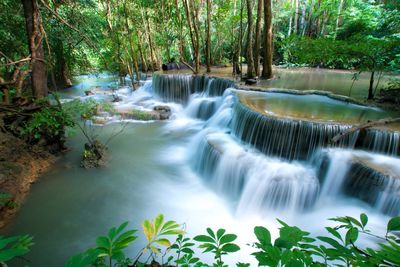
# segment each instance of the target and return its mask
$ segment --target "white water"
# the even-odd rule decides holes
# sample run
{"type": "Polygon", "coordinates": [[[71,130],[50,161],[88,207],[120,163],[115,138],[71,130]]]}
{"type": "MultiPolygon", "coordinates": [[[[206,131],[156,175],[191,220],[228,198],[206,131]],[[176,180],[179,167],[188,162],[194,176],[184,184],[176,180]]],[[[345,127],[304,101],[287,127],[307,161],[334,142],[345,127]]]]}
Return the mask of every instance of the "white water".
{"type": "MultiPolygon", "coordinates": [[[[381,214],[374,208],[358,200],[340,195],[340,179],[346,177],[341,164],[340,150],[333,151],[331,164],[336,166],[325,179],[331,183],[332,187],[323,186],[321,191],[314,166],[304,162],[292,162],[267,156],[239,141],[232,135],[230,128],[235,97],[228,89],[223,96],[192,95],[187,106],[175,103],[165,103],[153,95],[150,80],[134,93],[126,88],[117,91],[124,101],[115,104],[117,109],[126,110],[137,108],[148,110],[159,104],[169,105],[174,113],[169,122],[134,123],[110,145],[110,165],[107,169],[85,171],[77,167],[82,140],[76,136],[71,144],[73,151],[39,184],[34,187],[31,195],[9,232],[16,233],[30,233],[35,235],[36,245],[30,258],[33,266],[59,266],[68,257],[92,245],[96,235],[105,234],[108,228],[129,220],[138,228],[142,219],[154,217],[158,213],[164,213],[167,218],[186,223],[189,236],[205,233],[205,227],[223,227],[239,236],[238,242],[242,249],[239,253],[226,257],[226,262],[233,266],[236,261],[256,263],[249,255],[254,250],[245,244],[256,241],[252,232],[253,226],[262,225],[270,229],[275,238],[278,232],[276,218],[295,224],[316,235],[325,234],[323,227],[333,224],[326,219],[336,216],[352,215],[357,217],[362,212],[369,213],[371,228],[383,234],[387,217],[381,214]],[[207,120],[198,119],[195,115],[202,102],[216,103],[216,113],[207,120]],[[209,149],[210,142],[218,151],[212,162],[206,157],[201,158],[201,151],[213,154],[209,149]],[[196,170],[196,164],[202,161],[206,163],[200,171],[211,170],[207,178],[196,170]],[[315,205],[304,210],[304,206],[308,206],[315,201],[315,205]],[[327,193],[331,198],[320,197],[327,193]]],[[[112,130],[113,125],[104,127],[106,133],[112,130]]],[[[138,243],[131,251],[143,245],[138,243]]],[[[205,257],[210,264],[212,259],[205,257]]]]}

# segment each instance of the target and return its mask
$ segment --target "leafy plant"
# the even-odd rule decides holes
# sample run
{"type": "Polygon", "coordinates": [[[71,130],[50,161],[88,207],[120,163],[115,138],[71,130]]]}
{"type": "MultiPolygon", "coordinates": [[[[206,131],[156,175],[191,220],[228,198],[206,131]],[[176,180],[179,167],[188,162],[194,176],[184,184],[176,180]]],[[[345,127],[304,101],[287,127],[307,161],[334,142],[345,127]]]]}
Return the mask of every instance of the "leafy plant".
{"type": "Polygon", "coordinates": [[[203,253],[209,252],[213,253],[216,260],[215,266],[226,266],[222,260],[222,255],[225,255],[229,253],[233,253],[239,251],[240,247],[232,242],[238,238],[235,234],[225,234],[226,230],[224,229],[220,229],[215,233],[211,228],[207,228],[207,235],[199,235],[193,238],[195,240],[202,243],[199,247],[204,249],[203,253]]]}
{"type": "Polygon", "coordinates": [[[151,250],[151,255],[160,253],[161,249],[158,246],[163,246],[169,248],[172,246],[171,242],[165,237],[173,235],[181,235],[185,232],[181,229],[180,230],[181,225],[180,225],[174,221],[170,221],[164,222],[164,217],[162,214],[158,214],[154,220],[145,220],[142,225],[143,231],[147,240],[147,244],[141,251],[135,261],[135,265],[139,260],[140,258],[146,251],[151,250]]]}
{"type": "Polygon", "coordinates": [[[191,248],[196,244],[189,242],[190,238],[185,237],[181,234],[179,234],[178,237],[175,242],[170,248],[171,250],[175,250],[177,255],[177,258],[175,262],[182,265],[182,266],[186,266],[187,264],[191,264],[195,263],[200,259],[196,258],[193,258],[194,252],[191,248]],[[181,255],[183,255],[182,259],[181,255]]]}
{"type": "Polygon", "coordinates": [[[0,265],[5,265],[9,261],[17,257],[20,257],[26,254],[30,251],[30,248],[33,244],[32,240],[34,239],[32,237],[28,235],[23,235],[25,236],[16,236],[8,237],[0,236],[0,265]]]}
{"type": "Polygon", "coordinates": [[[371,231],[366,228],[368,221],[367,215],[361,214],[359,219],[348,216],[344,217],[337,217],[329,220],[341,223],[334,227],[325,227],[329,234],[328,236],[319,236],[315,239],[309,237],[309,233],[305,232],[294,226],[290,226],[283,222],[278,220],[281,224],[280,235],[272,245],[270,232],[265,227],[256,227],[254,231],[258,241],[253,245],[259,250],[253,254],[259,263],[259,266],[369,266],[398,266],[400,263],[400,247],[398,244],[400,240],[393,232],[400,231],[400,217],[392,218],[388,223],[386,237],[381,237],[371,233],[371,231]],[[379,244],[381,250],[376,250],[369,248],[363,249],[357,246],[356,242],[360,233],[372,236],[384,242],[379,244]],[[315,242],[319,239],[319,243],[315,242]]]}
{"type": "Polygon", "coordinates": [[[6,193],[0,193],[0,209],[5,208],[9,209],[13,209],[17,207],[19,205],[14,201],[13,196],[13,195],[6,193]]]}
{"type": "Polygon", "coordinates": [[[135,236],[136,230],[130,230],[124,231],[128,224],[128,222],[125,222],[118,227],[114,227],[109,230],[107,236],[101,236],[96,239],[96,247],[92,248],[81,254],[75,256],[71,258],[68,262],[66,266],[69,267],[81,267],[93,265],[98,266],[107,266],[112,267],[115,260],[117,263],[126,262],[126,257],[124,253],[124,249],[128,247],[132,242],[136,240],[137,236],[135,236]],[[108,265],[103,264],[108,258],[108,265]]]}

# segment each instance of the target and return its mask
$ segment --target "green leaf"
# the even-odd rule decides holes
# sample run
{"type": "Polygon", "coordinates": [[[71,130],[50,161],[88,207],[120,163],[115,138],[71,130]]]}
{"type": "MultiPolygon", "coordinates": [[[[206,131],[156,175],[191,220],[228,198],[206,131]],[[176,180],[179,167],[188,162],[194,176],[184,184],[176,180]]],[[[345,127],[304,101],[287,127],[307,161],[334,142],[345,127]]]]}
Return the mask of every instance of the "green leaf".
{"type": "Polygon", "coordinates": [[[351,228],[347,231],[345,239],[346,246],[350,244],[355,242],[357,240],[358,236],[359,233],[357,228],[353,227],[354,228],[351,228]]]}
{"type": "Polygon", "coordinates": [[[111,243],[109,239],[109,238],[102,236],[101,236],[96,239],[96,245],[99,247],[106,248],[104,249],[109,249],[111,247],[111,243]]]}
{"type": "Polygon", "coordinates": [[[368,216],[366,214],[362,213],[360,216],[360,220],[364,228],[367,224],[368,222],[368,216]]]}
{"type": "Polygon", "coordinates": [[[387,225],[387,230],[388,232],[393,231],[400,231],[400,216],[396,216],[398,217],[395,217],[389,220],[388,224],[387,225]]]}
{"type": "Polygon", "coordinates": [[[154,234],[154,227],[152,223],[148,220],[145,220],[143,223],[143,230],[148,242],[151,242],[152,238],[153,240],[154,234]]]}
{"type": "Polygon", "coordinates": [[[238,245],[230,243],[223,245],[221,249],[221,250],[225,252],[232,253],[240,250],[240,247],[238,245]]]}
{"type": "Polygon", "coordinates": [[[343,241],[343,240],[340,234],[336,229],[329,227],[325,227],[326,230],[334,236],[340,240],[343,241]]]}
{"type": "Polygon", "coordinates": [[[223,238],[220,239],[220,243],[221,245],[223,244],[232,242],[237,239],[237,236],[234,234],[227,234],[221,237],[223,238]]]}
{"type": "Polygon", "coordinates": [[[220,229],[218,230],[216,236],[217,234],[217,240],[221,240],[220,239],[224,234],[226,231],[225,229],[220,229]]]}
{"type": "Polygon", "coordinates": [[[257,238],[262,245],[267,245],[271,244],[271,237],[270,232],[264,227],[258,226],[254,228],[254,232],[257,238]]]}
{"type": "Polygon", "coordinates": [[[216,239],[216,237],[214,233],[211,228],[207,228],[206,230],[210,236],[214,239],[216,239]]]}
{"type": "Polygon", "coordinates": [[[155,241],[157,243],[161,245],[166,247],[170,247],[171,245],[170,241],[167,239],[159,239],[155,241]]]}
{"type": "Polygon", "coordinates": [[[21,256],[29,252],[29,249],[23,248],[12,248],[8,249],[4,249],[0,251],[0,262],[6,262],[18,256],[21,256]]]}
{"type": "Polygon", "coordinates": [[[163,226],[164,216],[161,214],[160,214],[155,218],[154,227],[154,232],[157,233],[158,233],[161,228],[162,224],[163,226]]]}
{"type": "Polygon", "coordinates": [[[202,242],[214,243],[215,241],[215,240],[208,236],[204,235],[200,235],[196,236],[193,238],[195,241],[202,242]]]}

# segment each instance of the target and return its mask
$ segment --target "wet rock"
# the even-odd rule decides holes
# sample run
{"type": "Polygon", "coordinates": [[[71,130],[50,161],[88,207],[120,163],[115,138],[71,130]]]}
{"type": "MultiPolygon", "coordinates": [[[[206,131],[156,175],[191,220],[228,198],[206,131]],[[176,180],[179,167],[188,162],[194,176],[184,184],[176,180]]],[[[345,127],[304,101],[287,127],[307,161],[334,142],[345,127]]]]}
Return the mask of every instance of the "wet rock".
{"type": "Polygon", "coordinates": [[[94,93],[90,90],[85,90],[84,92],[86,96],[93,95],[94,93]]]}
{"type": "Polygon", "coordinates": [[[246,79],[245,81],[245,85],[252,85],[257,84],[257,80],[255,79],[246,79]]]}
{"type": "Polygon", "coordinates": [[[157,106],[156,106],[153,108],[155,116],[160,120],[166,120],[170,118],[171,114],[171,110],[169,106],[161,105],[157,106]]]}
{"type": "Polygon", "coordinates": [[[122,101],[122,99],[119,95],[113,94],[112,97],[113,97],[112,102],[115,102],[113,103],[118,102],[122,101]]]}
{"type": "Polygon", "coordinates": [[[81,163],[81,167],[86,168],[86,169],[104,167],[107,163],[107,147],[99,141],[96,140],[91,143],[86,143],[82,157],[81,163]]]}

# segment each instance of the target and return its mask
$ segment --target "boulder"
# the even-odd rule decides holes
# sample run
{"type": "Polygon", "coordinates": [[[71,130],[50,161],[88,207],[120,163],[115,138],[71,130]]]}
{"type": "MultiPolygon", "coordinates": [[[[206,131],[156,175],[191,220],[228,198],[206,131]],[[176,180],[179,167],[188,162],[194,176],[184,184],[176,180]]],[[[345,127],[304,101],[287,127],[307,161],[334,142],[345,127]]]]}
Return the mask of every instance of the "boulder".
{"type": "Polygon", "coordinates": [[[157,119],[162,120],[166,120],[170,118],[171,114],[171,110],[169,106],[161,105],[153,107],[153,110],[156,115],[157,119]]]}

